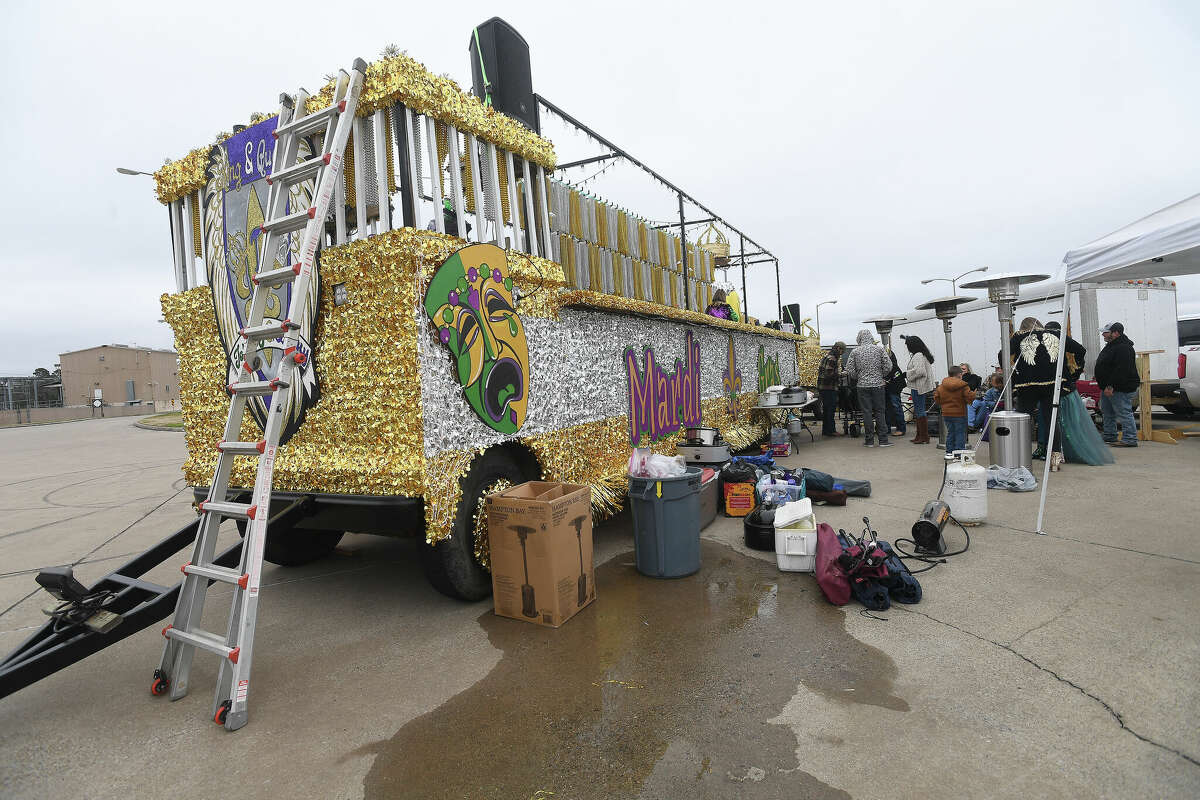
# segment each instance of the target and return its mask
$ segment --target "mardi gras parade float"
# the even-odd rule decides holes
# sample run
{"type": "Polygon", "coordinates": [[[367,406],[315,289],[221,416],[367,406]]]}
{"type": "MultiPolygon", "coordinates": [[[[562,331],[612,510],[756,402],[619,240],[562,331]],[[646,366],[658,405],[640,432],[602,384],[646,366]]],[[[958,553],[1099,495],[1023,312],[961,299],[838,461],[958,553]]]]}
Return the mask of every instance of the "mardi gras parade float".
{"type": "MultiPolygon", "coordinates": [[[[300,323],[298,350],[307,357],[290,384],[274,477],[275,501],[310,494],[319,510],[290,530],[272,530],[266,556],[291,563],[332,548],[343,531],[425,535],[429,576],[439,590],[474,599],[489,593],[487,538],[480,511],[484,494],[535,477],[590,485],[594,513],[601,518],[621,508],[631,445],[671,454],[688,426],[716,427],[734,447],[746,447],[768,432],[749,412],[766,380],[814,384],[819,350],[811,339],[704,315],[713,281],[712,254],[606,203],[598,202],[547,175],[556,167],[552,143],[400,53],[368,65],[342,181],[318,256],[318,288],[300,323]],[[402,186],[413,187],[400,204],[389,199],[402,186]],[[465,238],[457,234],[457,220],[467,220],[465,238]]],[[[183,472],[202,500],[215,467],[231,385],[247,355],[240,329],[249,306],[276,119],[254,123],[157,171],[157,198],[171,210],[179,292],[162,296],[163,314],[175,332],[188,456],[183,472]],[[187,286],[198,258],[208,284],[187,286]]],[[[259,380],[271,380],[284,355],[283,338],[261,342],[259,380]]],[[[267,403],[256,397],[246,412],[240,440],[259,440],[267,403]]],[[[234,464],[230,486],[252,487],[254,465],[248,457],[234,464]]],[[[299,236],[277,248],[275,268],[293,263],[299,236]]],[[[288,306],[286,286],[268,300],[267,318],[288,306]]],[[[315,108],[327,106],[333,85],[307,100],[315,108]]],[[[293,190],[303,205],[313,190],[303,185],[293,190]]]]}
{"type": "Polygon", "coordinates": [[[714,253],[686,237],[681,192],[679,235],[553,177],[557,160],[551,143],[537,134],[537,109],[520,119],[498,112],[499,80],[488,81],[483,50],[497,42],[492,30],[483,45],[475,32],[477,97],[398,51],[332,76],[321,91],[282,97],[279,115],[258,115],[156,171],[156,194],[169,213],[176,291],[162,296],[162,310],[175,336],[187,456],[183,469],[202,513],[198,520],[86,590],[65,573],[39,575],[38,583],[81,608],[105,591],[104,608],[125,620],[100,643],[84,629],[40,631],[2,664],[3,693],[15,690],[177,611],[153,692],[183,696],[194,647],[224,656],[215,718],[231,729],[242,726],[261,560],[297,565],[329,553],[345,532],[423,536],[425,571],[434,586],[448,595],[475,600],[492,592],[485,497],[533,479],[590,487],[593,517],[599,520],[622,509],[632,446],[674,454],[686,428],[714,428],[736,450],[765,439],[770,422],[750,413],[768,384],[814,384],[820,347],[805,336],[703,313],[713,299],[714,253]],[[209,581],[237,584],[228,636],[192,632],[209,581]],[[195,541],[182,587],[156,587],[139,576],[195,541]],[[215,543],[221,519],[234,520],[249,544],[217,553],[215,543]]]}

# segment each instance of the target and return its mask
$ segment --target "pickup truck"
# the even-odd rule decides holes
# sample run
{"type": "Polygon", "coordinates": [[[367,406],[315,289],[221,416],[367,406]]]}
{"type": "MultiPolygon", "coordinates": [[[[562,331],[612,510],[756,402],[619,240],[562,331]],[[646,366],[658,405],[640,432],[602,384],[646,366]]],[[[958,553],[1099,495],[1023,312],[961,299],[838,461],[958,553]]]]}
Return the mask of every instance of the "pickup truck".
{"type": "Polygon", "coordinates": [[[1177,402],[1169,409],[1178,416],[1188,416],[1200,408],[1200,315],[1190,315],[1178,319],[1179,345],[1178,368],[1179,388],[1176,394],[1177,402]]]}

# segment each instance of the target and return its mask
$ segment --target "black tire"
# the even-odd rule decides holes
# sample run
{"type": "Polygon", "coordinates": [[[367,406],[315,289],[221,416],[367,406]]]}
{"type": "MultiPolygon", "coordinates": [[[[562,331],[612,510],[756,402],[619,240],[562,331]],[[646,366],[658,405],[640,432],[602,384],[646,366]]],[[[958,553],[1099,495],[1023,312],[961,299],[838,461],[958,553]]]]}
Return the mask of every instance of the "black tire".
{"type": "MultiPolygon", "coordinates": [[[[275,530],[268,528],[263,557],[266,562],[286,567],[303,565],[317,560],[331,553],[343,536],[345,532],[333,530],[294,528],[282,530],[275,530]]],[[[240,520],[236,523],[240,536],[245,536],[245,522],[240,520]]]]}
{"type": "Polygon", "coordinates": [[[1196,409],[1190,405],[1176,403],[1166,407],[1171,414],[1177,417],[1186,418],[1194,414],[1196,409]]]}
{"type": "Polygon", "coordinates": [[[430,546],[422,547],[422,560],[426,576],[432,586],[447,596],[468,601],[477,601],[488,597],[492,590],[491,576],[477,561],[474,554],[474,519],[479,499],[487,488],[503,478],[515,485],[525,482],[527,478],[515,459],[506,451],[493,449],[476,458],[466,474],[461,480],[462,496],[456,511],[450,537],[430,546]]]}

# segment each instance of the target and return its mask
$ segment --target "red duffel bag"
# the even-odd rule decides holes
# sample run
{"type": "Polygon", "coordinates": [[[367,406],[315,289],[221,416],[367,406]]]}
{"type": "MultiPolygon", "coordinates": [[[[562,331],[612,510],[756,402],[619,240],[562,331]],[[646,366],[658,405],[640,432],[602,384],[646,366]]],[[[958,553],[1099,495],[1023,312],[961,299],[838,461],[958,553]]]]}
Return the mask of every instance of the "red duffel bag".
{"type": "Polygon", "coordinates": [[[838,561],[843,549],[837,535],[830,525],[820,522],[817,531],[817,538],[815,574],[819,586],[825,596],[832,604],[840,606],[848,603],[851,597],[851,590],[849,580],[838,561]]]}

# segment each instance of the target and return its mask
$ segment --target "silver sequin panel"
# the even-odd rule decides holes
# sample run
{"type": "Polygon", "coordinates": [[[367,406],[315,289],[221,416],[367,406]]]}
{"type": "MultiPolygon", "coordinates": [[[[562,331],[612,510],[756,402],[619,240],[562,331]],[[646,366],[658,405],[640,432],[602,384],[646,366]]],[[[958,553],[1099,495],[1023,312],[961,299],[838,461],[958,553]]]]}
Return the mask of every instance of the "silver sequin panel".
{"type": "Polygon", "coordinates": [[[638,355],[638,368],[644,369],[644,349],[652,348],[658,365],[669,370],[677,359],[685,359],[685,336],[689,329],[700,348],[701,397],[722,396],[723,373],[728,363],[728,346],[732,335],[736,355],[735,368],[742,373],[742,392],[757,391],[759,346],[763,346],[765,357],[778,356],[782,381],[795,381],[797,370],[795,347],[791,341],[672,321],[581,309],[562,309],[560,320],[523,317],[530,357],[529,414],[516,437],[499,434],[479,420],[465,400],[454,373],[451,356],[424,324],[420,338],[422,399],[425,455],[431,457],[445,451],[477,448],[628,413],[628,385],[624,361],[625,350],[632,347],[638,355]]]}

